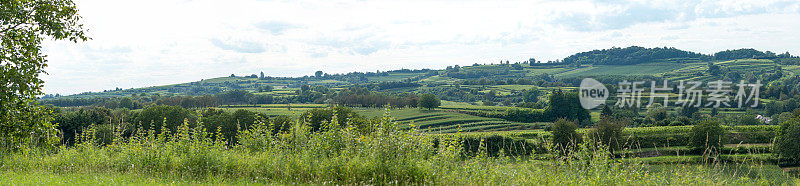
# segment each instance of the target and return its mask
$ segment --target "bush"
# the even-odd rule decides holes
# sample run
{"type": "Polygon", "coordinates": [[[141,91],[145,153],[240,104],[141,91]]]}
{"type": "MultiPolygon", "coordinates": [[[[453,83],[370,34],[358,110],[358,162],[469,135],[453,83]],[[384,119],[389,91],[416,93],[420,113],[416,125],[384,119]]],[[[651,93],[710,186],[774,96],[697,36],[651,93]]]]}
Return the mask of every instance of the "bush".
{"type": "Polygon", "coordinates": [[[516,109],[507,109],[501,118],[511,121],[522,122],[539,122],[546,121],[549,119],[545,118],[544,111],[539,109],[520,109],[514,108],[516,109]]]}
{"type": "Polygon", "coordinates": [[[332,108],[320,109],[314,109],[304,112],[301,116],[306,122],[308,124],[312,131],[316,132],[325,129],[323,123],[332,124],[332,120],[335,112],[336,116],[337,126],[329,126],[332,127],[336,127],[345,126],[349,124],[355,124],[353,118],[358,118],[362,117],[355,112],[350,108],[340,106],[336,106],[332,108]]]}
{"type": "Polygon", "coordinates": [[[467,157],[477,156],[480,153],[486,153],[487,156],[496,157],[501,155],[508,156],[518,156],[529,155],[533,152],[539,153],[546,152],[546,147],[542,146],[542,144],[535,140],[527,140],[523,138],[495,134],[487,135],[449,134],[445,135],[442,135],[436,138],[434,142],[436,148],[440,144],[449,139],[454,139],[457,141],[461,141],[461,147],[463,147],[463,155],[467,157]]]}
{"type": "Polygon", "coordinates": [[[785,122],[780,125],[779,134],[775,142],[775,150],[782,160],[787,161],[784,163],[795,164],[800,164],[800,118],[794,118],[785,122]]]}
{"type": "Polygon", "coordinates": [[[74,144],[76,139],[76,134],[80,134],[83,130],[88,128],[91,125],[99,125],[108,122],[111,118],[111,111],[102,107],[92,107],[90,108],[81,108],[75,111],[62,110],[58,109],[54,118],[53,123],[58,124],[57,128],[61,133],[61,142],[66,145],[70,146],[74,144]]]}
{"type": "Polygon", "coordinates": [[[676,117],[670,124],[670,126],[683,126],[690,125],[692,124],[692,120],[690,118],[683,116],[678,116],[680,117],[676,117]]]}
{"type": "Polygon", "coordinates": [[[231,113],[224,111],[226,110],[210,108],[202,112],[204,128],[208,131],[215,131],[220,130],[222,136],[230,144],[234,144],[238,142],[236,134],[241,130],[247,129],[256,122],[262,122],[269,117],[263,113],[259,113],[243,109],[239,109],[231,113]]]}
{"type": "Polygon", "coordinates": [[[594,127],[591,131],[590,135],[594,141],[604,145],[608,147],[610,152],[613,154],[615,150],[621,149],[622,145],[622,133],[626,125],[630,124],[629,120],[617,119],[612,118],[608,117],[603,117],[594,127]]]}
{"type": "Polygon", "coordinates": [[[179,106],[173,106],[161,105],[159,106],[154,106],[148,107],[144,109],[139,113],[137,117],[133,119],[133,123],[141,125],[141,128],[145,130],[154,129],[158,134],[162,127],[166,128],[174,132],[180,124],[184,123],[184,120],[188,120],[190,124],[191,123],[196,123],[197,117],[195,112],[191,110],[185,109],[179,106]],[[166,126],[162,126],[163,123],[166,126]]]}
{"type": "Polygon", "coordinates": [[[552,148],[557,151],[560,151],[563,155],[576,148],[578,143],[579,145],[582,141],[582,136],[576,131],[578,128],[576,123],[563,118],[553,123],[551,141],[552,139],[552,148]]]}
{"type": "Polygon", "coordinates": [[[722,149],[722,145],[725,144],[724,142],[726,131],[721,125],[719,121],[708,119],[700,122],[692,128],[691,139],[691,146],[695,151],[700,152],[706,153],[711,152],[718,152],[722,149]]]}
{"type": "Polygon", "coordinates": [[[760,120],[757,119],[755,115],[745,115],[740,117],[739,116],[737,123],[739,125],[758,125],[762,124],[760,120]]]}

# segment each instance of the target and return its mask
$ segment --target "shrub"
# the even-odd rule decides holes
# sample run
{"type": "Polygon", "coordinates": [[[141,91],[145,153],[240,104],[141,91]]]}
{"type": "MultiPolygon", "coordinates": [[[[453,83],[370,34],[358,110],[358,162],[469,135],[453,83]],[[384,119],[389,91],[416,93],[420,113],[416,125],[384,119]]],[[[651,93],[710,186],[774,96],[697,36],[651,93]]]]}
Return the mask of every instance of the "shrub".
{"type": "Polygon", "coordinates": [[[191,110],[185,109],[179,106],[158,105],[160,106],[154,106],[148,107],[144,109],[139,113],[137,117],[133,119],[133,123],[138,124],[145,130],[152,129],[156,130],[156,133],[159,133],[161,128],[164,127],[172,131],[176,130],[178,126],[184,122],[184,120],[188,120],[192,124],[196,123],[197,116],[195,112],[191,110]],[[162,126],[163,123],[166,126],[162,126]]]}
{"type": "Polygon", "coordinates": [[[272,131],[274,135],[275,134],[283,132],[288,132],[292,126],[293,123],[293,119],[288,116],[282,115],[270,119],[270,121],[273,127],[272,131]]]}
{"type": "Polygon", "coordinates": [[[758,120],[755,115],[745,115],[740,117],[739,116],[737,123],[739,125],[757,125],[762,124],[761,121],[758,120]]]}
{"type": "Polygon", "coordinates": [[[678,116],[680,117],[676,117],[670,124],[670,126],[683,126],[690,125],[692,124],[692,120],[690,118],[683,116],[678,116]]]}
{"type": "Polygon", "coordinates": [[[81,108],[75,111],[72,111],[57,109],[53,122],[58,124],[57,128],[61,133],[61,142],[66,145],[73,145],[75,141],[75,135],[81,133],[85,129],[94,124],[98,125],[103,124],[109,121],[111,113],[108,109],[101,107],[92,107],[90,108],[81,108]]]}
{"type": "MultiPolygon", "coordinates": [[[[320,109],[314,109],[304,112],[301,116],[307,123],[313,132],[322,130],[324,127],[324,123],[332,124],[332,120],[335,112],[337,124],[340,126],[345,126],[352,123],[350,122],[352,118],[357,118],[362,117],[354,112],[351,108],[339,106],[336,106],[332,108],[320,109]]],[[[337,126],[330,126],[333,127],[339,127],[337,126]]]]}
{"type": "Polygon", "coordinates": [[[691,139],[691,147],[696,151],[700,151],[704,153],[713,152],[717,152],[722,149],[722,145],[724,144],[725,135],[726,131],[721,125],[719,121],[714,120],[710,119],[705,120],[700,122],[692,128],[691,139]]]}
{"type": "Polygon", "coordinates": [[[613,155],[614,151],[620,149],[622,145],[622,133],[626,125],[630,124],[629,120],[620,119],[616,119],[608,117],[603,117],[594,127],[591,131],[590,135],[594,141],[607,146],[613,155]]]}
{"type": "Polygon", "coordinates": [[[513,109],[507,109],[501,118],[511,121],[524,122],[539,122],[546,121],[549,119],[545,118],[544,111],[540,109],[521,109],[515,108],[513,109]]]}
{"type": "Polygon", "coordinates": [[[775,150],[782,160],[787,161],[784,163],[795,164],[800,164],[800,118],[794,118],[785,122],[780,125],[779,134],[775,142],[775,150]]]}
{"type": "Polygon", "coordinates": [[[238,142],[236,134],[241,130],[247,129],[256,122],[264,120],[269,117],[264,114],[246,110],[244,109],[239,109],[231,113],[224,111],[226,110],[209,108],[202,112],[202,121],[207,131],[216,131],[219,129],[221,134],[230,144],[234,144],[238,142]]]}
{"type": "Polygon", "coordinates": [[[563,118],[553,123],[551,141],[552,139],[552,148],[557,151],[561,151],[562,155],[567,153],[574,149],[577,145],[582,142],[581,135],[575,131],[579,128],[576,123],[563,118]]]}

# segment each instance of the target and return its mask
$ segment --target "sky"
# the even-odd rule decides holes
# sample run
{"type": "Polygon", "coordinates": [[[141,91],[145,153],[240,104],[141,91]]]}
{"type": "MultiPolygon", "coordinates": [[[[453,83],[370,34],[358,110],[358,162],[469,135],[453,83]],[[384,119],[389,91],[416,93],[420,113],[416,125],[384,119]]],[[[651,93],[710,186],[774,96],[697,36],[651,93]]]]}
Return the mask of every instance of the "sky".
{"type": "Polygon", "coordinates": [[[68,95],[91,91],[134,88],[190,82],[224,76],[257,74],[263,71],[267,76],[292,77],[311,75],[319,69],[328,74],[403,69],[440,69],[448,66],[497,63],[501,60],[521,61],[533,58],[542,61],[561,59],[577,52],[614,47],[640,46],[647,47],[670,47],[708,54],[727,49],[752,48],[796,55],[800,53],[800,1],[763,0],[751,1],[729,1],[723,0],[701,1],[667,0],[617,1],[476,1],[466,0],[438,1],[387,1],[353,0],[303,1],[235,0],[75,0],[90,40],[85,42],[47,41],[42,45],[48,58],[47,75],[43,75],[45,93],[68,95]]]}

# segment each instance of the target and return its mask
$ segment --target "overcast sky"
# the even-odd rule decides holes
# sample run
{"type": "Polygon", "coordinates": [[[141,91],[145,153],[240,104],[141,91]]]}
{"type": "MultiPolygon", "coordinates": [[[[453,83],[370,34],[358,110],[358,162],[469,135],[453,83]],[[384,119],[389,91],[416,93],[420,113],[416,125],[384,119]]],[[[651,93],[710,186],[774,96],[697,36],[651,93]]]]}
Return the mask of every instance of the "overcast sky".
{"type": "Polygon", "coordinates": [[[80,14],[92,40],[76,44],[62,41],[48,41],[44,45],[49,62],[44,78],[46,94],[70,94],[119,88],[132,88],[190,82],[233,74],[240,75],[256,74],[262,71],[269,76],[296,76],[311,75],[318,69],[330,74],[360,71],[431,68],[437,69],[452,65],[469,65],[475,63],[496,63],[501,60],[520,61],[533,57],[542,61],[560,59],[574,53],[588,50],[636,45],[647,47],[671,47],[709,54],[724,49],[753,48],[781,53],[787,51],[795,55],[800,53],[800,1],[754,1],[575,1],[329,1],[200,0],[76,0],[80,14]]]}

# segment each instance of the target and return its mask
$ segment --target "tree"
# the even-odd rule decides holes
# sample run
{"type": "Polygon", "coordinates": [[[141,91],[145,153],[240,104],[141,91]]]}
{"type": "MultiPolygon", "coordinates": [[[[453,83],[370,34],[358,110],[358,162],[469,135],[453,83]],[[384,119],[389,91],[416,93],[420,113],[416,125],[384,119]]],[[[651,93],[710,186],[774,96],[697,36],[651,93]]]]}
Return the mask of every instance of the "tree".
{"type": "Polygon", "coordinates": [[[309,110],[301,114],[301,118],[303,118],[309,126],[313,132],[322,130],[326,130],[329,128],[325,128],[325,123],[332,124],[331,122],[335,113],[338,126],[331,125],[330,127],[342,127],[352,123],[352,119],[361,117],[358,113],[354,112],[351,108],[340,106],[334,106],[333,108],[319,109],[315,109],[309,110]]]}
{"type": "Polygon", "coordinates": [[[259,86],[257,89],[258,92],[269,92],[273,91],[274,87],[270,85],[262,85],[264,86],[259,86]]]}
{"type": "Polygon", "coordinates": [[[440,101],[435,95],[431,94],[422,94],[424,95],[420,96],[419,105],[420,107],[429,109],[430,110],[439,107],[441,103],[440,101]]]}
{"type": "Polygon", "coordinates": [[[260,73],[260,79],[264,79],[265,77],[265,75],[263,71],[261,72],[260,73]]]}
{"type": "Polygon", "coordinates": [[[560,89],[555,91],[550,95],[549,106],[545,110],[546,114],[550,117],[552,121],[558,118],[564,118],[572,120],[578,120],[579,123],[584,124],[588,121],[591,117],[588,111],[581,106],[577,92],[564,92],[560,89]]]}
{"type": "Polygon", "coordinates": [[[660,104],[656,103],[649,109],[646,118],[648,121],[657,126],[664,126],[669,125],[670,121],[666,121],[667,118],[668,120],[668,114],[665,108],[660,105],[660,104]]]}
{"type": "Polygon", "coordinates": [[[680,111],[680,115],[682,116],[689,117],[693,117],[694,113],[695,113],[700,110],[698,109],[700,108],[690,105],[690,104],[686,104],[686,105],[681,107],[680,111]]]}
{"type": "Polygon", "coordinates": [[[523,100],[526,102],[533,103],[538,102],[538,98],[540,94],[540,90],[539,92],[538,88],[532,88],[527,90],[526,90],[522,93],[523,97],[523,100]]]}
{"type": "Polygon", "coordinates": [[[37,96],[42,94],[43,81],[39,78],[39,74],[45,73],[44,69],[47,65],[46,55],[41,53],[41,43],[43,39],[50,38],[57,40],[69,40],[73,42],[84,41],[88,39],[84,34],[83,25],[78,23],[81,18],[77,13],[78,9],[71,0],[5,0],[0,2],[0,47],[0,85],[0,115],[0,149],[14,151],[26,146],[35,147],[52,147],[58,143],[56,125],[50,122],[54,119],[44,108],[36,103],[37,96]]]}
{"type": "Polygon", "coordinates": [[[575,148],[579,144],[582,142],[582,138],[577,131],[578,127],[575,122],[570,121],[564,118],[560,118],[555,122],[553,123],[551,141],[552,139],[552,147],[554,150],[558,150],[564,155],[575,148]]]}
{"type": "Polygon", "coordinates": [[[720,152],[724,143],[724,138],[726,131],[721,125],[719,121],[714,120],[710,119],[707,119],[700,122],[692,128],[691,138],[691,142],[690,144],[693,149],[698,152],[708,153],[709,152],[720,152]]]}
{"type": "Polygon", "coordinates": [[[257,95],[253,95],[250,99],[251,99],[250,102],[252,104],[270,104],[272,103],[274,99],[272,95],[258,94],[257,95]]]}
{"type": "Polygon", "coordinates": [[[711,62],[710,61],[707,65],[708,67],[707,71],[710,75],[715,76],[719,75],[721,72],[721,71],[720,67],[716,65],[711,62]]]}
{"type": "Polygon", "coordinates": [[[746,114],[738,117],[736,125],[757,125],[762,124],[760,120],[755,116],[757,115],[746,114]]]}
{"type": "Polygon", "coordinates": [[[613,112],[610,107],[607,106],[609,105],[604,105],[604,106],[601,112],[601,116],[604,117],[611,117],[613,114],[613,112]]]}
{"type": "Polygon", "coordinates": [[[789,164],[800,164],[800,144],[800,124],[800,118],[794,118],[782,123],[781,123],[775,143],[775,148],[776,152],[782,160],[789,164]]]}
{"type": "Polygon", "coordinates": [[[322,77],[323,73],[322,71],[316,71],[315,73],[315,77],[320,78],[318,77],[322,77]]]}
{"type": "Polygon", "coordinates": [[[137,117],[133,119],[133,123],[141,125],[141,129],[146,130],[153,129],[159,134],[162,126],[172,131],[176,131],[177,127],[180,126],[186,119],[191,124],[195,124],[197,120],[196,112],[177,106],[159,105],[161,106],[154,106],[148,107],[142,110],[137,117]]]}
{"type": "Polygon", "coordinates": [[[58,113],[55,117],[54,123],[58,123],[57,129],[63,132],[61,142],[62,144],[71,145],[75,144],[76,134],[80,134],[92,124],[98,125],[105,124],[111,119],[111,111],[103,107],[93,107],[89,108],[81,108],[78,110],[73,112],[67,111],[62,111],[56,108],[55,112],[58,113]]]}
{"type": "Polygon", "coordinates": [[[124,108],[131,109],[131,110],[136,109],[136,107],[137,103],[129,97],[123,97],[121,98],[120,98],[118,107],[120,108],[124,108]]]}
{"type": "Polygon", "coordinates": [[[598,142],[608,147],[610,152],[614,155],[614,152],[622,147],[621,143],[622,137],[622,132],[627,124],[628,126],[631,120],[626,120],[618,118],[602,117],[597,123],[591,131],[590,134],[594,141],[598,142]]]}

